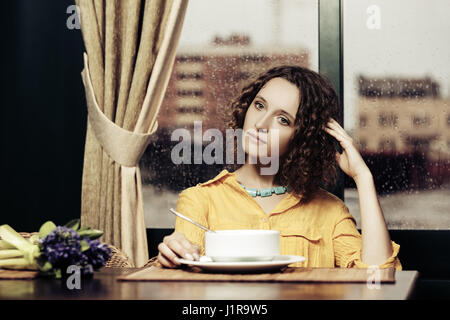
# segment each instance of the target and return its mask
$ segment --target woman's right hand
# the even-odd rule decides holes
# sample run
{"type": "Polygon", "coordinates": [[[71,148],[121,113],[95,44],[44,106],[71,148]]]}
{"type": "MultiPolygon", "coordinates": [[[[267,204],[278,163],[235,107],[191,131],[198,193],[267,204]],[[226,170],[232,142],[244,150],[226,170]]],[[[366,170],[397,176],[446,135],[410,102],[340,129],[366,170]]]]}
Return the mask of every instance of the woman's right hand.
{"type": "Polygon", "coordinates": [[[170,268],[175,268],[180,266],[179,257],[188,260],[199,260],[201,249],[199,246],[192,243],[180,232],[175,232],[170,235],[163,238],[163,242],[158,245],[159,253],[157,257],[158,261],[164,266],[170,268]]]}

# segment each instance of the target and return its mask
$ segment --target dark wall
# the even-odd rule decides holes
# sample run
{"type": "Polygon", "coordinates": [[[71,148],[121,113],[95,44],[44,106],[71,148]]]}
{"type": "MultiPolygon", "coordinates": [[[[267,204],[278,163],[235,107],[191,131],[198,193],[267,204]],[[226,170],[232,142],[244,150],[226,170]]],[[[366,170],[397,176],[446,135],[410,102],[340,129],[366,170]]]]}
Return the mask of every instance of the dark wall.
{"type": "Polygon", "coordinates": [[[81,79],[83,43],[80,29],[69,30],[66,26],[66,20],[71,15],[66,13],[67,7],[74,4],[73,0],[44,1],[25,0],[2,1],[2,84],[1,88],[2,122],[2,201],[0,223],[7,223],[17,230],[24,231],[35,231],[47,219],[61,224],[80,215],[81,183],[86,125],[86,111],[83,88],[81,79]]]}

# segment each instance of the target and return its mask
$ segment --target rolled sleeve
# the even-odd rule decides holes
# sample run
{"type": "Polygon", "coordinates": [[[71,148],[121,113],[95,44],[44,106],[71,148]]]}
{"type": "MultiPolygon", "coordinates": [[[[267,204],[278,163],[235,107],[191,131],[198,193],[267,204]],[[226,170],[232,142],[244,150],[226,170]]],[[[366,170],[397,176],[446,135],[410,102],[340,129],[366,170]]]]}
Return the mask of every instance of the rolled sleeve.
{"type": "MultiPolygon", "coordinates": [[[[199,187],[195,186],[184,190],[179,195],[176,210],[182,214],[203,225],[208,227],[207,216],[208,211],[207,208],[207,203],[199,187]]],[[[201,254],[204,255],[204,231],[186,220],[176,217],[175,224],[175,231],[178,232],[183,233],[189,241],[201,247],[202,251],[201,254]]]]}
{"type": "MultiPolygon", "coordinates": [[[[356,222],[349,212],[348,208],[344,204],[340,218],[335,227],[333,235],[333,243],[335,258],[335,265],[342,268],[369,268],[371,266],[364,263],[361,258],[362,246],[362,237],[356,227],[356,222]]],[[[394,268],[398,270],[402,270],[401,264],[398,258],[400,247],[397,243],[391,241],[392,245],[392,255],[382,264],[378,265],[379,268],[394,268]]]]}

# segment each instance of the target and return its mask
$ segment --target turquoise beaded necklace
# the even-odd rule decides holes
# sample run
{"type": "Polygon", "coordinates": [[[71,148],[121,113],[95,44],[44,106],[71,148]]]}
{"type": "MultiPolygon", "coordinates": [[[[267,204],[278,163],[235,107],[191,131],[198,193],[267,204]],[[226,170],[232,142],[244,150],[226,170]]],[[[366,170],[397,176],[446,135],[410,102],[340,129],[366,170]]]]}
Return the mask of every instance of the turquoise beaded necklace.
{"type": "Polygon", "coordinates": [[[270,196],[274,193],[278,195],[283,194],[290,191],[292,189],[289,187],[281,186],[269,188],[261,188],[260,190],[253,188],[247,188],[241,184],[239,183],[244,190],[246,190],[250,196],[255,197],[259,196],[263,197],[267,197],[270,196]]]}

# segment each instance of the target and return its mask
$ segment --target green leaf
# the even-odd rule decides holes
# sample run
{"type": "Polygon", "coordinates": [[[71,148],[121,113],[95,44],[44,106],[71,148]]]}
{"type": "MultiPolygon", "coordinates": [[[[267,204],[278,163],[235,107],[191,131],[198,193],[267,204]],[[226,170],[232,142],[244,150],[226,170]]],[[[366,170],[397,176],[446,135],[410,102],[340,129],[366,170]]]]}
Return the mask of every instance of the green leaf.
{"type": "Polygon", "coordinates": [[[34,250],[33,245],[26,240],[23,236],[18,233],[8,225],[5,224],[0,226],[0,236],[5,242],[11,246],[24,252],[26,251],[30,251],[34,250]]]}
{"type": "Polygon", "coordinates": [[[87,237],[91,239],[92,240],[99,238],[103,235],[103,232],[99,230],[95,229],[91,229],[93,230],[89,230],[79,231],[78,234],[83,237],[87,237]]]}
{"type": "Polygon", "coordinates": [[[17,269],[19,269],[36,270],[37,268],[34,263],[30,264],[28,260],[24,258],[12,258],[10,259],[0,259],[0,268],[17,269]]]}
{"type": "Polygon", "coordinates": [[[83,252],[90,249],[90,247],[88,243],[84,240],[82,240],[80,241],[81,247],[81,252],[83,252]]]}
{"type": "Polygon", "coordinates": [[[5,250],[0,250],[0,259],[18,258],[23,258],[23,253],[21,250],[15,249],[3,249],[5,250]]]}
{"type": "Polygon", "coordinates": [[[49,272],[52,268],[53,267],[49,261],[46,261],[43,266],[39,266],[41,272],[49,272]]]}
{"type": "Polygon", "coordinates": [[[81,228],[78,230],[78,232],[83,231],[89,230],[92,228],[88,226],[86,226],[81,228]]]}
{"type": "Polygon", "coordinates": [[[65,224],[65,227],[70,228],[76,231],[79,229],[80,225],[80,219],[74,219],[65,224]]]}
{"type": "Polygon", "coordinates": [[[39,243],[39,235],[35,234],[33,234],[28,240],[31,244],[36,245],[40,244],[39,243]]]}
{"type": "Polygon", "coordinates": [[[16,247],[8,242],[4,240],[0,240],[0,250],[7,249],[15,249],[16,247]]]}
{"type": "Polygon", "coordinates": [[[47,236],[50,232],[56,228],[56,226],[52,221],[48,221],[42,225],[39,230],[39,238],[43,238],[47,236]]]}

